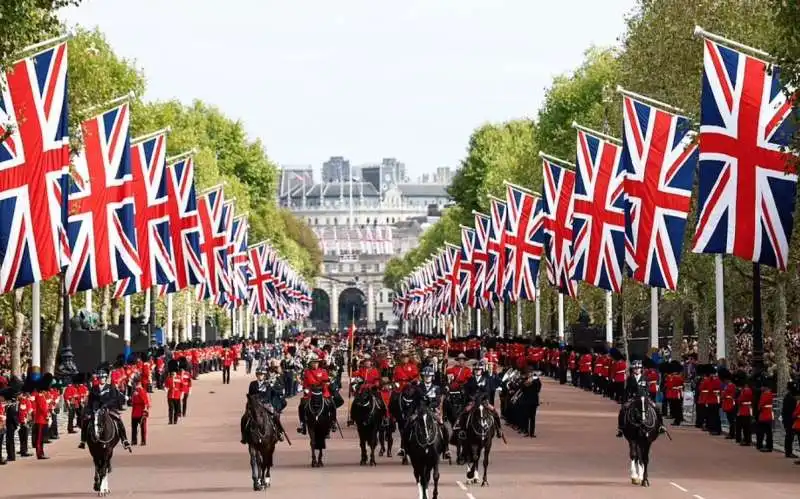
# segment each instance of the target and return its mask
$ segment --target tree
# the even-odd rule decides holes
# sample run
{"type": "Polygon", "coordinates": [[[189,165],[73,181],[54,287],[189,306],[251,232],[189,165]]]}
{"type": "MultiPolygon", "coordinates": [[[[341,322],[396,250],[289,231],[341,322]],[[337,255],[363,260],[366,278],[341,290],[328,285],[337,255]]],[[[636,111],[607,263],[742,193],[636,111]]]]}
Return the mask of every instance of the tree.
{"type": "Polygon", "coordinates": [[[79,5],[80,0],[7,0],[0,3],[0,58],[0,69],[7,68],[20,54],[25,48],[57,34],[62,27],[57,16],[57,11],[63,7],[79,5]]]}

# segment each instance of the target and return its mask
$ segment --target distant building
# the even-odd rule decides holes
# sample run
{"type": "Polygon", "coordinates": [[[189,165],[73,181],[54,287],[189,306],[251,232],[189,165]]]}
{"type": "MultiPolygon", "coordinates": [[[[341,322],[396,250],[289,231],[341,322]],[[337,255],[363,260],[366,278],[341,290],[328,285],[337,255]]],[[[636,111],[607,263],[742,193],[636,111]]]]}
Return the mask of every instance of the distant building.
{"type": "Polygon", "coordinates": [[[434,182],[438,184],[451,185],[455,172],[448,166],[442,167],[437,167],[436,172],[434,179],[434,182]]]}
{"type": "Polygon", "coordinates": [[[340,156],[332,156],[329,160],[323,163],[322,170],[322,182],[339,182],[348,181],[352,173],[349,160],[346,159],[340,156]]]}
{"type": "Polygon", "coordinates": [[[280,175],[278,193],[279,199],[284,198],[290,195],[301,193],[314,184],[313,168],[309,165],[305,166],[290,166],[286,165],[281,167],[279,174],[280,175]]]}

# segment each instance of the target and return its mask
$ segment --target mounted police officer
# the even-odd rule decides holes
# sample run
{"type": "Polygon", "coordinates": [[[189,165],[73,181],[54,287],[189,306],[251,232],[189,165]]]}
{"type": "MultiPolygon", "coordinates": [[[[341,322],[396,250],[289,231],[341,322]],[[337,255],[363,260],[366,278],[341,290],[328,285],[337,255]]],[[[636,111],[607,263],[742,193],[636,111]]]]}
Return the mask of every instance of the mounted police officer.
{"type": "Polygon", "coordinates": [[[79,446],[80,449],[84,449],[88,434],[89,423],[93,418],[95,412],[103,408],[107,409],[117,427],[119,437],[125,449],[131,452],[131,447],[128,439],[124,424],[119,414],[119,410],[125,405],[125,396],[114,386],[108,383],[108,373],[105,369],[100,369],[95,373],[98,380],[98,385],[93,387],[89,393],[86,410],[86,415],[82,421],[81,430],[81,440],[79,446]]]}
{"type": "MultiPolygon", "coordinates": [[[[276,385],[277,382],[272,375],[271,379],[267,379],[267,371],[262,364],[257,367],[256,372],[256,380],[251,381],[248,390],[248,396],[254,396],[266,407],[268,412],[272,418],[277,430],[277,436],[279,441],[283,441],[283,437],[284,429],[280,420],[280,412],[285,405],[285,399],[283,398],[282,387],[276,385]]],[[[246,444],[246,428],[249,421],[249,416],[247,410],[240,420],[241,440],[241,444],[246,444]]]]}
{"type": "MultiPolygon", "coordinates": [[[[450,432],[446,423],[442,417],[441,410],[443,398],[443,392],[441,386],[434,383],[435,369],[430,365],[423,368],[421,375],[421,382],[417,385],[417,389],[421,402],[433,410],[438,424],[442,432],[443,440],[445,443],[449,442],[450,436],[450,432]]],[[[450,459],[449,447],[445,447],[444,459],[450,459]]],[[[416,414],[412,414],[411,418],[412,422],[416,414]]]]}
{"type": "Polygon", "coordinates": [[[476,402],[484,405],[491,413],[495,421],[496,437],[502,439],[502,428],[499,414],[490,402],[494,396],[495,386],[495,380],[486,371],[486,362],[480,361],[473,370],[473,376],[464,386],[464,392],[470,400],[464,411],[458,421],[455,430],[462,429],[467,415],[471,411],[476,402]]]}
{"type": "Polygon", "coordinates": [[[624,417],[624,411],[630,404],[639,402],[643,399],[645,404],[651,405],[655,409],[655,405],[649,397],[648,382],[646,377],[642,371],[642,361],[636,360],[631,363],[631,373],[626,379],[624,390],[625,398],[627,401],[620,410],[618,416],[618,425],[617,438],[623,437],[624,417]]]}

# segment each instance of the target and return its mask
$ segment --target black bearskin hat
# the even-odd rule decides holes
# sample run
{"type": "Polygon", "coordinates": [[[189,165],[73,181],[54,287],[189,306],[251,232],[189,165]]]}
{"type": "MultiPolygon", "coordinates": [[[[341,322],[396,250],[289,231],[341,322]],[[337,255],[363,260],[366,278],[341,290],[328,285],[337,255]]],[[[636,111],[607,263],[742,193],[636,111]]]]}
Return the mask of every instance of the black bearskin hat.
{"type": "Polygon", "coordinates": [[[170,359],[167,365],[168,372],[170,373],[174,373],[179,371],[179,366],[178,361],[174,359],[170,359]]]}
{"type": "Polygon", "coordinates": [[[731,381],[732,377],[732,373],[726,368],[721,366],[718,370],[718,374],[720,379],[726,381],[731,381]]]}
{"type": "Polygon", "coordinates": [[[178,362],[178,365],[181,370],[189,370],[189,364],[188,360],[184,357],[181,357],[178,362]]]}
{"type": "Polygon", "coordinates": [[[642,359],[642,364],[643,368],[650,369],[655,368],[656,366],[655,362],[649,357],[644,357],[646,358],[642,359]]]}

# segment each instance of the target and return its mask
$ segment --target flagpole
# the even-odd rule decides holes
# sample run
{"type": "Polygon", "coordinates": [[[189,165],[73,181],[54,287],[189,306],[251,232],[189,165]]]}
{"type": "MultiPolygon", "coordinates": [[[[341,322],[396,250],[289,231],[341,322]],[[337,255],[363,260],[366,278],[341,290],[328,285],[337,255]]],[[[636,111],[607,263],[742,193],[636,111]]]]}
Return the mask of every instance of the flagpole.
{"type": "Polygon", "coordinates": [[[131,299],[130,295],[126,295],[123,300],[124,300],[123,336],[124,347],[123,357],[126,362],[131,354],[131,299]]]}
{"type": "Polygon", "coordinates": [[[724,313],[724,278],[723,257],[720,253],[715,256],[715,294],[716,316],[716,356],[715,360],[726,358],[725,316],[724,313]]]}
{"type": "Polygon", "coordinates": [[[606,301],[605,300],[606,308],[606,329],[605,340],[607,344],[611,345],[613,342],[613,293],[610,291],[606,291],[605,295],[606,301]]]}
{"type": "Polygon", "coordinates": [[[659,319],[658,314],[658,288],[654,287],[651,287],[651,306],[650,329],[650,346],[657,349],[659,345],[658,324],[659,319]]]}
{"type": "Polygon", "coordinates": [[[564,336],[564,295],[559,292],[558,295],[558,336],[559,340],[563,340],[564,336]]]}
{"type": "Polygon", "coordinates": [[[166,342],[170,343],[174,341],[173,336],[173,294],[169,293],[166,298],[167,310],[166,333],[166,342]]]}
{"type": "Polygon", "coordinates": [[[518,298],[517,303],[517,336],[521,336],[522,334],[523,325],[522,316],[522,300],[518,298]]]}
{"type": "Polygon", "coordinates": [[[41,371],[41,282],[38,281],[31,284],[32,298],[31,305],[32,309],[31,322],[31,370],[35,380],[37,379],[41,371]]]}

